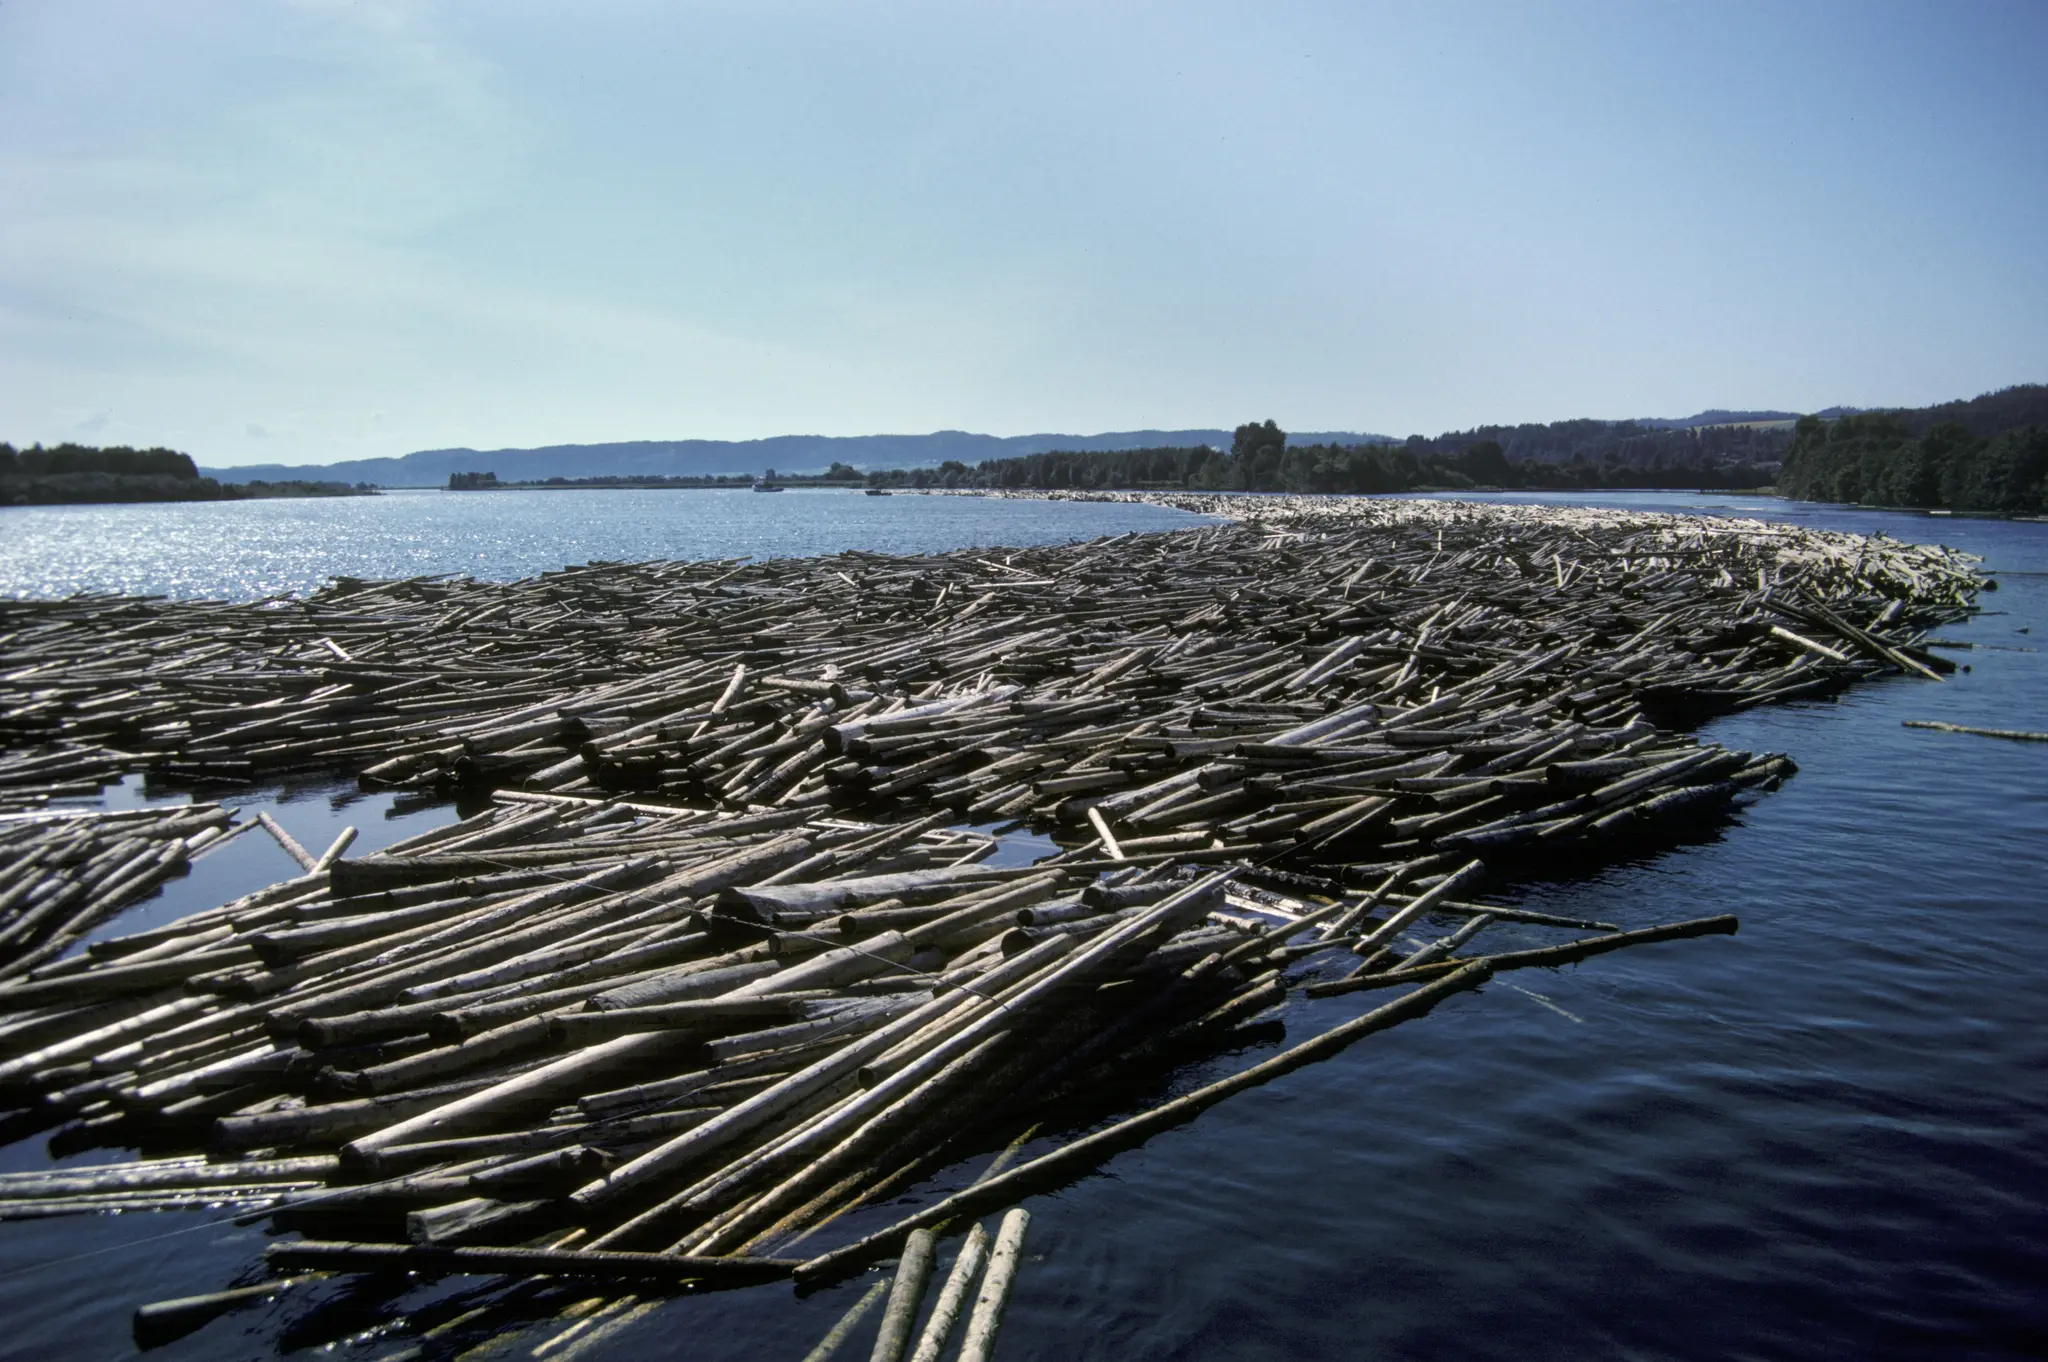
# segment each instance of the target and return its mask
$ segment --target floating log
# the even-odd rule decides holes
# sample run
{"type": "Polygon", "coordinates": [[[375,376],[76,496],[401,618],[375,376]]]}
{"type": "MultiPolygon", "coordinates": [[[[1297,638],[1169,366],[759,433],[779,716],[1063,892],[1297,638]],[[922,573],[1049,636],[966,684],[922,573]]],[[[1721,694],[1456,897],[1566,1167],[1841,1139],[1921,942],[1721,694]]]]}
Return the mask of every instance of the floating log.
{"type": "Polygon", "coordinates": [[[1018,1207],[1010,1210],[1003,1217],[964,1337],[960,1355],[961,1362],[988,1362],[993,1355],[995,1339],[1021,1257],[1023,1239],[1030,1217],[1025,1209],[1018,1207]]]}
{"type": "Polygon", "coordinates": [[[990,1237],[983,1224],[975,1223],[970,1229],[959,1251],[927,1323],[911,1355],[911,1362],[937,1362],[949,1341],[988,1254],[990,1237]]]}
{"type": "Polygon", "coordinates": [[[916,1322],[919,1306],[933,1266],[936,1238],[930,1230],[919,1230],[908,1237],[899,1261],[876,1343],[870,1355],[871,1362],[901,1362],[916,1322]]]}
{"type": "Polygon", "coordinates": [[[352,1272],[415,1272],[433,1275],[543,1275],[602,1281],[668,1284],[749,1285],[791,1277],[798,1261],[769,1258],[697,1258],[675,1255],[574,1250],[404,1245],[309,1240],[271,1245],[264,1254],[272,1268],[352,1272]]]}
{"type": "Polygon", "coordinates": [[[1363,988],[1392,987],[1436,978],[1480,962],[1495,970],[1562,965],[1625,947],[1709,935],[1734,934],[1739,928],[1739,919],[1733,915],[1720,915],[1574,941],[1554,946],[1480,957],[1475,960],[1446,960],[1433,964],[1422,962],[1412,969],[1393,969],[1377,975],[1360,973],[1337,980],[1308,984],[1303,991],[1310,997],[1324,997],[1363,988]]]}
{"type": "Polygon", "coordinates": [[[305,1276],[272,1280],[247,1286],[146,1304],[137,1308],[132,1319],[132,1333],[138,1348],[145,1351],[171,1342],[238,1308],[270,1300],[304,1281],[305,1276]]]}
{"type": "Polygon", "coordinates": [[[1996,738],[2015,741],[2048,742],[2048,732],[1982,728],[1937,721],[1902,720],[1904,727],[1918,728],[1996,738]]]}
{"type": "Polygon", "coordinates": [[[810,1353],[806,1354],[804,1362],[827,1362],[836,1355],[864,1318],[891,1289],[892,1280],[885,1278],[875,1282],[833,1326],[810,1353]]]}

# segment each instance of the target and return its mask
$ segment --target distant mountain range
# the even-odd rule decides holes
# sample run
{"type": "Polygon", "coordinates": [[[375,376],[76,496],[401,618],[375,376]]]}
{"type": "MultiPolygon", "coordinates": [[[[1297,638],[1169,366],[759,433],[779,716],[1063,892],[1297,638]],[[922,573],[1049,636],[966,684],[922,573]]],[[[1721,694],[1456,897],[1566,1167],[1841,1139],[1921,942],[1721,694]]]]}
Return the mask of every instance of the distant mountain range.
{"type": "MultiPolygon", "coordinates": [[[[1691,429],[1716,426],[1755,424],[1783,421],[1796,421],[1802,413],[1775,411],[1734,411],[1723,409],[1711,409],[1686,418],[1637,418],[1632,424],[1651,429],[1691,429]]],[[[1811,414],[1830,420],[1843,416],[1863,413],[1865,409],[1838,405],[1811,414]]]]}
{"type": "MultiPolygon", "coordinates": [[[[201,468],[201,473],[224,482],[320,480],[394,487],[445,486],[451,473],[493,471],[501,481],[624,476],[698,476],[822,472],[835,461],[863,470],[931,467],[953,459],[971,467],[985,461],[1053,451],[1100,452],[1150,448],[1210,446],[1228,451],[1234,432],[1218,428],[1112,432],[1086,436],[1053,433],[1005,437],[945,430],[923,435],[824,436],[792,435],[750,441],[684,440],[576,444],[480,451],[468,448],[427,450],[396,457],[351,460],[322,465],[272,464],[201,468]]],[[[1686,418],[1638,418],[1637,427],[1670,430],[1795,421],[1799,412],[1711,409],[1686,418]]],[[[1288,443],[1350,445],[1398,443],[1397,437],[1365,432],[1290,432],[1288,443]]],[[[1832,407],[1814,414],[1830,419],[1860,412],[1860,408],[1832,407]]]]}
{"type": "MultiPolygon", "coordinates": [[[[926,435],[784,436],[752,441],[681,440],[627,442],[481,451],[465,448],[420,451],[399,457],[352,460],[316,466],[255,465],[203,470],[224,482],[310,478],[391,486],[444,486],[451,473],[491,471],[503,482],[557,477],[658,476],[822,472],[837,460],[862,469],[934,466],[953,459],[971,466],[982,461],[1054,450],[1108,451],[1165,446],[1231,446],[1234,432],[1217,429],[1119,431],[1089,436],[1046,434],[1004,437],[946,430],[926,435]]],[[[1390,437],[1354,431],[1293,435],[1297,442],[1374,443],[1390,437]]]]}

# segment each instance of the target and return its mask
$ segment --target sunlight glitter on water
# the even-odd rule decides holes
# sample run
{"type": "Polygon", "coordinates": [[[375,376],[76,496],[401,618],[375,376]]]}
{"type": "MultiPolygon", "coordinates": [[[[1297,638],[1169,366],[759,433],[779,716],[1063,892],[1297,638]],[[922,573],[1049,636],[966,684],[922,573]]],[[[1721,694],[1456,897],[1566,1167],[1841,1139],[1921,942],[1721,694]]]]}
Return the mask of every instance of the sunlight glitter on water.
{"type": "Polygon", "coordinates": [[[927,553],[972,546],[1027,546],[1202,523],[1202,519],[1155,507],[905,495],[871,499],[857,492],[793,490],[775,498],[728,490],[600,490],[458,493],[414,489],[367,497],[148,505],[0,508],[0,595],[47,598],[92,591],[235,600],[310,593],[332,576],[385,578],[447,573],[508,581],[582,562],[801,556],[855,549],[889,553],[927,553]]]}

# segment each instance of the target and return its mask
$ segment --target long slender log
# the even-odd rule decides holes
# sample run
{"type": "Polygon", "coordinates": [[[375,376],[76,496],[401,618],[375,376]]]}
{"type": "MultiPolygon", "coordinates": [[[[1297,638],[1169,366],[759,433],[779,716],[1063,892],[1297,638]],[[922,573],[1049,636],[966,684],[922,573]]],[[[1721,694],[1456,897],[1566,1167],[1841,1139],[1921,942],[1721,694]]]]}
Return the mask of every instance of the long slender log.
{"type": "Polygon", "coordinates": [[[1939,721],[1907,720],[1901,722],[1904,727],[1918,728],[2028,742],[2048,742],[2048,732],[2037,732],[2021,730],[1993,729],[1961,725],[1939,721]]]}
{"type": "Polygon", "coordinates": [[[589,1081],[595,1075],[612,1072],[628,1064],[655,1055],[675,1044],[674,1038],[662,1033],[639,1033],[585,1047],[569,1055],[446,1102],[350,1141],[341,1149],[344,1160],[367,1161],[384,1147],[417,1141],[427,1135],[443,1136],[474,1129],[478,1122],[506,1113],[538,1106],[589,1081]]]}
{"type": "Polygon", "coordinates": [[[196,1330],[225,1314],[244,1306],[268,1301],[309,1279],[305,1276],[276,1279],[248,1286],[145,1304],[136,1309],[131,1326],[133,1338],[138,1348],[145,1351],[167,1344],[196,1330]]]}
{"type": "Polygon", "coordinates": [[[790,997],[787,993],[734,998],[719,998],[560,1015],[549,1018],[546,1024],[553,1038],[583,1044],[640,1031],[712,1026],[739,1020],[801,1017],[805,999],[790,997]]]}
{"type": "Polygon", "coordinates": [[[260,1183],[302,1184],[317,1183],[338,1171],[338,1161],[330,1155],[282,1159],[250,1159],[224,1163],[207,1163],[182,1160],[54,1170],[39,1173],[0,1175],[0,1198],[67,1197],[158,1188],[194,1189],[218,1186],[248,1186],[260,1183]]]}
{"type": "Polygon", "coordinates": [[[1308,985],[1304,991],[1311,997],[1330,996],[1363,988],[1393,987],[1445,976],[1471,964],[1483,962],[1498,970],[1566,964],[1629,946],[1708,935],[1735,934],[1740,924],[1735,915],[1719,915],[1526,950],[1479,957],[1475,960],[1452,959],[1419,966],[1412,971],[1395,969],[1375,975],[1357,975],[1308,985]]]}
{"type": "Polygon", "coordinates": [[[1023,1238],[1031,1216],[1023,1207],[1016,1207],[1007,1212],[1002,1220],[972,1314],[966,1328],[960,1355],[961,1362],[988,1362],[993,1355],[995,1340],[1021,1258],[1023,1238]]]}
{"type": "Polygon", "coordinates": [[[1455,891],[1476,881],[1485,871],[1484,863],[1475,859],[1469,862],[1425,892],[1417,896],[1379,927],[1367,934],[1352,948],[1355,953],[1369,958],[1417,918],[1431,910],[1438,901],[1448,898],[1455,891]]]}
{"type": "Polygon", "coordinates": [[[637,1282],[667,1284],[745,1285],[788,1278],[797,1262],[770,1258],[698,1258],[642,1253],[303,1241],[270,1245],[264,1256],[273,1268],[349,1272],[417,1272],[438,1275],[530,1276],[541,1275],[612,1282],[637,1282]]]}
{"type": "Polygon", "coordinates": [[[320,860],[294,839],[268,812],[264,811],[258,814],[257,820],[272,836],[287,853],[310,873],[315,873],[320,860]]]}
{"type": "Polygon", "coordinates": [[[805,1356],[804,1362],[827,1362],[838,1354],[839,1350],[869,1312],[892,1288],[892,1279],[883,1279],[874,1283],[824,1336],[813,1350],[805,1356]]]}
{"type": "Polygon", "coordinates": [[[938,1362],[967,1302],[968,1293],[974,1287],[988,1252],[990,1237],[985,1227],[977,1222],[970,1229],[957,1255],[940,1295],[911,1355],[911,1362],[938,1362]]]}
{"type": "Polygon", "coordinates": [[[875,1345],[870,1355],[870,1362],[900,1362],[909,1343],[921,1300],[934,1263],[936,1239],[930,1230],[919,1230],[909,1235],[899,1261],[875,1345]]]}

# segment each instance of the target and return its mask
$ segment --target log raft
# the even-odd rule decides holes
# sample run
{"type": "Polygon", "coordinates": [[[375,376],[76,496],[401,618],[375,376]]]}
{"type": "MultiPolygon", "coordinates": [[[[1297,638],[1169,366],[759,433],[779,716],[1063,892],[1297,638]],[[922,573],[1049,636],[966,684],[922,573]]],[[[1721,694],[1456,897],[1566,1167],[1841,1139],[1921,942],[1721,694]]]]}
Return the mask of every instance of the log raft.
{"type": "MultiPolygon", "coordinates": [[[[1825,693],[1888,672],[1931,684],[1950,666],[1924,649],[1924,631],[1971,608],[1971,565],[1946,551],[1745,521],[1315,498],[1175,499],[1229,524],[1015,552],[728,563],[593,564],[514,583],[340,580],[309,598],[238,604],[90,599],[0,604],[0,1104],[68,1149],[133,1146],[142,1157],[89,1170],[0,1175],[0,1217],[209,1206],[322,1241],[273,1251],[277,1269],[476,1271],[707,1286],[791,1275],[819,1281],[1097,1165],[1125,1143],[1509,969],[1732,929],[1731,920],[1620,928],[1499,903],[1513,883],[1684,837],[1791,775],[1790,759],[1699,742],[1688,727],[1704,715],[1825,693]],[[1381,1010],[1221,1083],[1057,1149],[801,1268],[774,1254],[853,1208],[1056,1116],[1061,1099],[1110,1092],[1221,1046],[1301,990],[1412,989],[1381,1010]],[[65,803],[137,768],[153,783],[199,789],[317,768],[426,800],[466,793],[482,811],[371,855],[299,844],[279,816],[240,822],[218,804],[98,814],[65,803]],[[263,825],[302,873],[175,923],[110,937],[103,923],[212,843],[263,825]],[[991,821],[1052,839],[1035,865],[1001,865],[991,821]]],[[[157,1313],[182,1322],[267,1294],[238,1289],[157,1313]]],[[[908,1306],[891,1314],[889,1349],[913,1348],[908,1306]]],[[[991,1338],[1000,1289],[967,1332],[991,1338]]]]}

